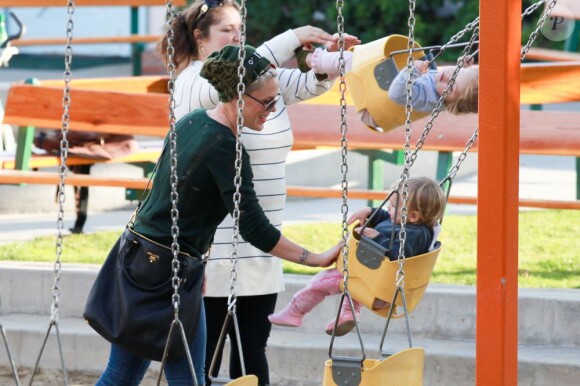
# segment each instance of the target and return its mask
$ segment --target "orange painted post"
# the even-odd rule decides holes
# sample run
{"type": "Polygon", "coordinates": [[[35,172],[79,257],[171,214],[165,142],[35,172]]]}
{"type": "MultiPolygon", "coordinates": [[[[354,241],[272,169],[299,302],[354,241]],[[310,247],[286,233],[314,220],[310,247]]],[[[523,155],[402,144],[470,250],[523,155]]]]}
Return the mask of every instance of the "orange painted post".
{"type": "Polygon", "coordinates": [[[517,368],[518,324],[517,320],[518,288],[518,208],[520,91],[519,86],[520,72],[521,0],[480,0],[480,77],[479,126],[480,130],[478,168],[478,237],[477,260],[477,319],[476,342],[476,386],[517,386],[517,368]]]}

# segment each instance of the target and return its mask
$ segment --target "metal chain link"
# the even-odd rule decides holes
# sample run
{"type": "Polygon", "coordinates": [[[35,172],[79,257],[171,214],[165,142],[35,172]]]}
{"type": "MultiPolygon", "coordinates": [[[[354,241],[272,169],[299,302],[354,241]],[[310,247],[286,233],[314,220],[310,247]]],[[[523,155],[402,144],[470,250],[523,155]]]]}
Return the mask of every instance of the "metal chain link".
{"type": "Polygon", "coordinates": [[[538,8],[546,2],[548,0],[539,0],[539,1],[533,4],[526,9],[522,14],[522,18],[526,18],[525,17],[530,15],[531,14],[538,8]]]}
{"type": "Polygon", "coordinates": [[[405,142],[404,149],[405,161],[400,183],[397,188],[399,192],[402,192],[401,225],[399,236],[400,240],[400,246],[398,256],[398,270],[396,274],[396,285],[404,288],[404,260],[405,256],[404,249],[406,241],[406,231],[405,227],[407,220],[408,181],[410,169],[410,157],[412,125],[411,117],[413,110],[411,103],[412,97],[412,76],[414,58],[413,55],[413,50],[415,46],[415,25],[416,21],[415,16],[415,0],[409,0],[409,17],[407,22],[409,30],[408,39],[408,49],[407,66],[408,76],[406,84],[406,95],[405,112],[406,116],[405,123],[405,142]]]}
{"type": "Polygon", "coordinates": [[[436,106],[431,113],[431,115],[420,137],[417,141],[413,152],[409,158],[409,169],[413,165],[417,158],[419,152],[423,146],[433,126],[435,120],[444,108],[444,103],[448,95],[455,83],[457,77],[460,71],[465,65],[469,54],[479,35],[479,27],[476,26],[468,43],[464,48],[463,55],[457,60],[457,65],[438,101],[436,106]]]}
{"type": "Polygon", "coordinates": [[[68,0],[67,7],[68,20],[66,26],[67,43],[66,43],[64,60],[65,68],[63,76],[64,83],[63,98],[62,100],[63,112],[61,119],[61,128],[62,138],[60,142],[60,153],[59,182],[57,198],[58,202],[56,253],[56,259],[54,265],[54,279],[52,291],[51,321],[58,322],[59,316],[60,277],[62,266],[61,261],[61,257],[63,249],[64,210],[64,206],[66,199],[65,191],[66,185],[65,183],[68,172],[67,161],[68,155],[69,143],[67,138],[70,126],[70,117],[69,113],[71,104],[70,89],[70,85],[72,78],[72,74],[71,67],[73,54],[72,50],[73,28],[73,16],[75,9],[75,5],[74,0],[68,0]]]}
{"type": "Polygon", "coordinates": [[[535,30],[531,33],[527,42],[522,49],[521,54],[521,61],[524,60],[531,46],[536,39],[541,29],[544,25],[547,18],[550,15],[558,0],[551,0],[550,4],[546,7],[540,18],[537,23],[535,30]]]}
{"type": "MultiPolygon", "coordinates": [[[[478,137],[478,128],[476,128],[470,138],[466,143],[464,150],[460,153],[456,162],[449,171],[447,175],[443,180],[453,180],[458,172],[469,151],[473,146],[478,137]]],[[[522,50],[521,60],[523,61],[530,47],[537,36],[538,32],[544,24],[546,19],[553,9],[557,2],[557,0],[552,0],[541,17],[537,24],[537,28],[535,30],[530,36],[530,38],[522,50]]],[[[522,19],[531,14],[542,4],[546,3],[546,0],[541,0],[528,7],[522,14],[522,19]]],[[[431,119],[428,123],[432,123],[431,119]]]]}
{"type": "MultiPolygon", "coordinates": [[[[409,175],[409,170],[416,160],[419,151],[423,146],[426,139],[433,126],[434,121],[442,110],[447,96],[455,82],[459,72],[466,62],[479,34],[479,17],[476,18],[441,47],[437,57],[451,44],[455,43],[468,32],[473,30],[472,35],[460,58],[457,63],[455,70],[441,95],[437,104],[418,141],[412,154],[410,153],[411,119],[412,108],[411,104],[412,88],[411,73],[413,69],[412,64],[414,60],[412,56],[414,46],[415,0],[409,0],[409,16],[408,23],[409,31],[407,69],[410,74],[406,84],[407,100],[405,106],[406,119],[405,124],[405,163],[398,189],[402,191],[402,204],[399,257],[398,255],[399,268],[397,275],[397,285],[404,286],[404,249],[406,240],[407,202],[408,188],[407,183],[409,175]]],[[[474,144],[478,136],[478,128],[476,128],[470,139],[467,141],[465,149],[460,154],[456,163],[451,169],[446,179],[453,179],[457,173],[467,154],[474,144]]],[[[531,34],[528,42],[522,52],[522,61],[554,6],[557,0],[551,0],[551,2],[539,21],[536,30],[531,34]]],[[[547,0],[541,0],[526,9],[521,15],[522,19],[532,13],[547,0]]]]}
{"type": "Polygon", "coordinates": [[[470,138],[466,143],[464,150],[460,154],[457,160],[455,165],[451,168],[446,178],[452,180],[456,175],[461,165],[467,156],[468,151],[472,148],[474,144],[478,137],[478,128],[475,128],[474,132],[470,138]]]}
{"type": "Polygon", "coordinates": [[[242,150],[243,140],[242,133],[244,125],[243,111],[244,107],[244,101],[243,96],[245,92],[245,88],[244,79],[246,71],[244,66],[245,58],[246,28],[246,19],[247,15],[246,2],[243,0],[240,3],[240,8],[241,24],[239,38],[240,36],[240,49],[238,55],[238,84],[237,89],[238,93],[236,129],[237,129],[236,144],[236,153],[235,168],[236,174],[234,178],[235,191],[233,197],[234,207],[232,215],[233,219],[232,250],[230,257],[232,263],[232,267],[230,273],[230,295],[228,299],[228,309],[235,310],[236,302],[236,288],[238,256],[239,234],[240,208],[241,197],[240,188],[242,181],[241,173],[242,167],[242,150]]]}
{"type": "MultiPolygon", "coordinates": [[[[459,40],[466,33],[472,30],[479,25],[480,20],[479,15],[471,22],[466,25],[463,29],[453,36],[451,37],[449,41],[440,47],[438,53],[434,56],[433,61],[439,56],[447,49],[449,45],[453,44],[459,40]]],[[[530,6],[521,14],[521,18],[523,19],[531,14],[538,8],[548,0],[540,0],[530,6]]],[[[558,0],[553,0],[554,3],[558,0]]]]}
{"type": "Polygon", "coordinates": [[[342,216],[341,229],[341,233],[343,242],[342,253],[343,268],[342,271],[344,287],[344,292],[348,291],[349,270],[348,265],[348,259],[349,247],[347,241],[349,231],[348,228],[348,177],[348,145],[347,134],[348,128],[346,116],[347,114],[347,104],[345,94],[346,90],[345,73],[345,63],[344,56],[345,42],[344,17],[343,13],[344,5],[344,0],[336,0],[337,18],[338,41],[339,55],[339,69],[340,79],[339,83],[340,97],[340,115],[341,119],[340,123],[341,141],[341,168],[342,178],[341,183],[342,197],[341,212],[342,216]]]}
{"type": "Polygon", "coordinates": [[[169,109],[169,136],[170,158],[170,181],[171,191],[170,195],[171,205],[171,217],[172,223],[171,230],[172,240],[171,247],[173,259],[172,260],[172,286],[174,291],[172,297],[175,319],[179,320],[179,310],[180,300],[179,289],[181,282],[179,275],[180,264],[178,258],[180,250],[179,243],[179,228],[178,224],[179,216],[178,203],[179,199],[178,188],[177,161],[177,134],[175,128],[176,119],[174,111],[175,107],[174,91],[175,87],[176,69],[174,58],[175,53],[174,46],[174,32],[172,26],[172,22],[174,18],[173,9],[173,0],[166,0],[167,49],[166,47],[167,69],[169,77],[168,86],[169,97],[168,101],[169,109]]]}
{"type": "Polygon", "coordinates": [[[66,42],[64,60],[65,68],[63,76],[64,83],[62,103],[63,111],[61,118],[61,130],[62,138],[60,142],[60,165],[58,170],[59,178],[59,182],[57,196],[58,205],[57,228],[56,251],[56,258],[54,264],[54,280],[52,290],[52,299],[50,321],[48,329],[45,335],[43,343],[37,358],[28,385],[32,385],[52,327],[55,327],[56,338],[58,343],[59,355],[62,368],[63,380],[64,386],[68,386],[68,376],[65,364],[61,338],[59,328],[60,275],[62,267],[61,258],[63,247],[64,209],[66,198],[65,190],[66,186],[65,182],[68,173],[67,162],[68,157],[69,143],[67,138],[70,127],[70,117],[69,113],[71,105],[70,85],[72,78],[72,73],[71,69],[73,54],[72,45],[74,25],[73,21],[73,17],[75,10],[75,4],[74,0],[67,0],[67,11],[68,17],[66,27],[66,42]]]}

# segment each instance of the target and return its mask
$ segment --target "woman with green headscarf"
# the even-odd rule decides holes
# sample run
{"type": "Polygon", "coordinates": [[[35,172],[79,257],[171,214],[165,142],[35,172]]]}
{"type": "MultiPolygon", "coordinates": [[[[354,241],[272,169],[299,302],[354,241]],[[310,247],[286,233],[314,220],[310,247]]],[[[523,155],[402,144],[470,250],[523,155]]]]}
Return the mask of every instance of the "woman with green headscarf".
{"type": "MultiPolygon", "coordinates": [[[[214,110],[196,110],[186,115],[176,124],[177,142],[177,155],[179,230],[179,244],[182,251],[197,256],[205,254],[209,248],[218,225],[234,209],[233,196],[236,189],[234,183],[236,154],[238,83],[238,58],[240,47],[227,46],[211,55],[205,62],[201,74],[218,92],[220,101],[214,110]]],[[[338,245],[320,254],[311,252],[287,239],[269,222],[258,203],[252,181],[253,176],[248,154],[243,149],[241,175],[240,232],[244,239],[266,252],[286,260],[310,266],[327,267],[335,261],[340,250],[338,245]]],[[[253,47],[245,46],[245,86],[243,118],[245,127],[258,131],[262,130],[268,114],[274,111],[279,89],[275,69],[267,59],[260,56],[253,47]]],[[[172,245],[172,236],[170,167],[171,162],[169,152],[164,152],[160,160],[151,192],[143,202],[134,224],[134,230],[161,244],[172,245]]],[[[107,368],[97,383],[98,386],[119,386],[140,384],[150,361],[132,354],[113,344],[107,368]]],[[[174,362],[168,362],[164,369],[169,386],[193,384],[187,360],[185,357],[174,362]]],[[[196,368],[202,367],[206,351],[198,352],[190,341],[190,351],[196,368]]]]}

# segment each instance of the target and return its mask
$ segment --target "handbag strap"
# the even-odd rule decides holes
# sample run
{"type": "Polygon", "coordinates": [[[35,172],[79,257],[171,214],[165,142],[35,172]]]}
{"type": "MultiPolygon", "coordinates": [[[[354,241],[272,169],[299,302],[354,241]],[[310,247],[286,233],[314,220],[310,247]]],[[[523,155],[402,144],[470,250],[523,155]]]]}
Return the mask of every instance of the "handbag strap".
{"type": "Polygon", "coordinates": [[[166,151],[168,142],[166,139],[161,153],[150,175],[149,179],[145,188],[142,192],[138,203],[136,207],[127,224],[127,228],[133,229],[134,223],[139,210],[142,204],[149,196],[151,190],[150,188],[152,180],[156,173],[160,164],[162,158],[166,151]]]}

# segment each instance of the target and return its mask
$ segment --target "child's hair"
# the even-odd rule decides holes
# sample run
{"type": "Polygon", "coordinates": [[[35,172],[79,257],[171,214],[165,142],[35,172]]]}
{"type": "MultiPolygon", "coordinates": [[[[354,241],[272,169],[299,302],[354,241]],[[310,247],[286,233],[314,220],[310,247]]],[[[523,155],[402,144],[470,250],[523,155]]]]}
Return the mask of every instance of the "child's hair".
{"type": "Polygon", "coordinates": [[[445,103],[447,111],[453,114],[478,113],[478,86],[479,74],[478,67],[475,66],[464,69],[463,71],[469,71],[470,80],[467,86],[463,93],[456,100],[447,100],[445,103]]]}
{"type": "MultiPolygon", "coordinates": [[[[221,21],[221,13],[224,8],[232,7],[239,11],[240,7],[236,1],[230,0],[224,0],[211,2],[204,0],[197,0],[187,8],[180,12],[172,21],[171,28],[173,31],[174,64],[178,69],[188,65],[191,61],[197,59],[200,53],[198,45],[194,37],[194,32],[197,28],[201,33],[201,37],[206,38],[209,36],[209,28],[221,21]],[[203,11],[202,7],[208,3],[212,3],[212,6],[203,11]]],[[[167,64],[168,31],[157,44],[157,54],[163,61],[166,66],[167,64]]]]}
{"type": "Polygon", "coordinates": [[[410,211],[415,211],[419,213],[419,219],[416,223],[424,224],[430,227],[434,227],[443,216],[446,203],[446,195],[436,181],[426,177],[409,177],[408,183],[407,209],[410,211]]]}

